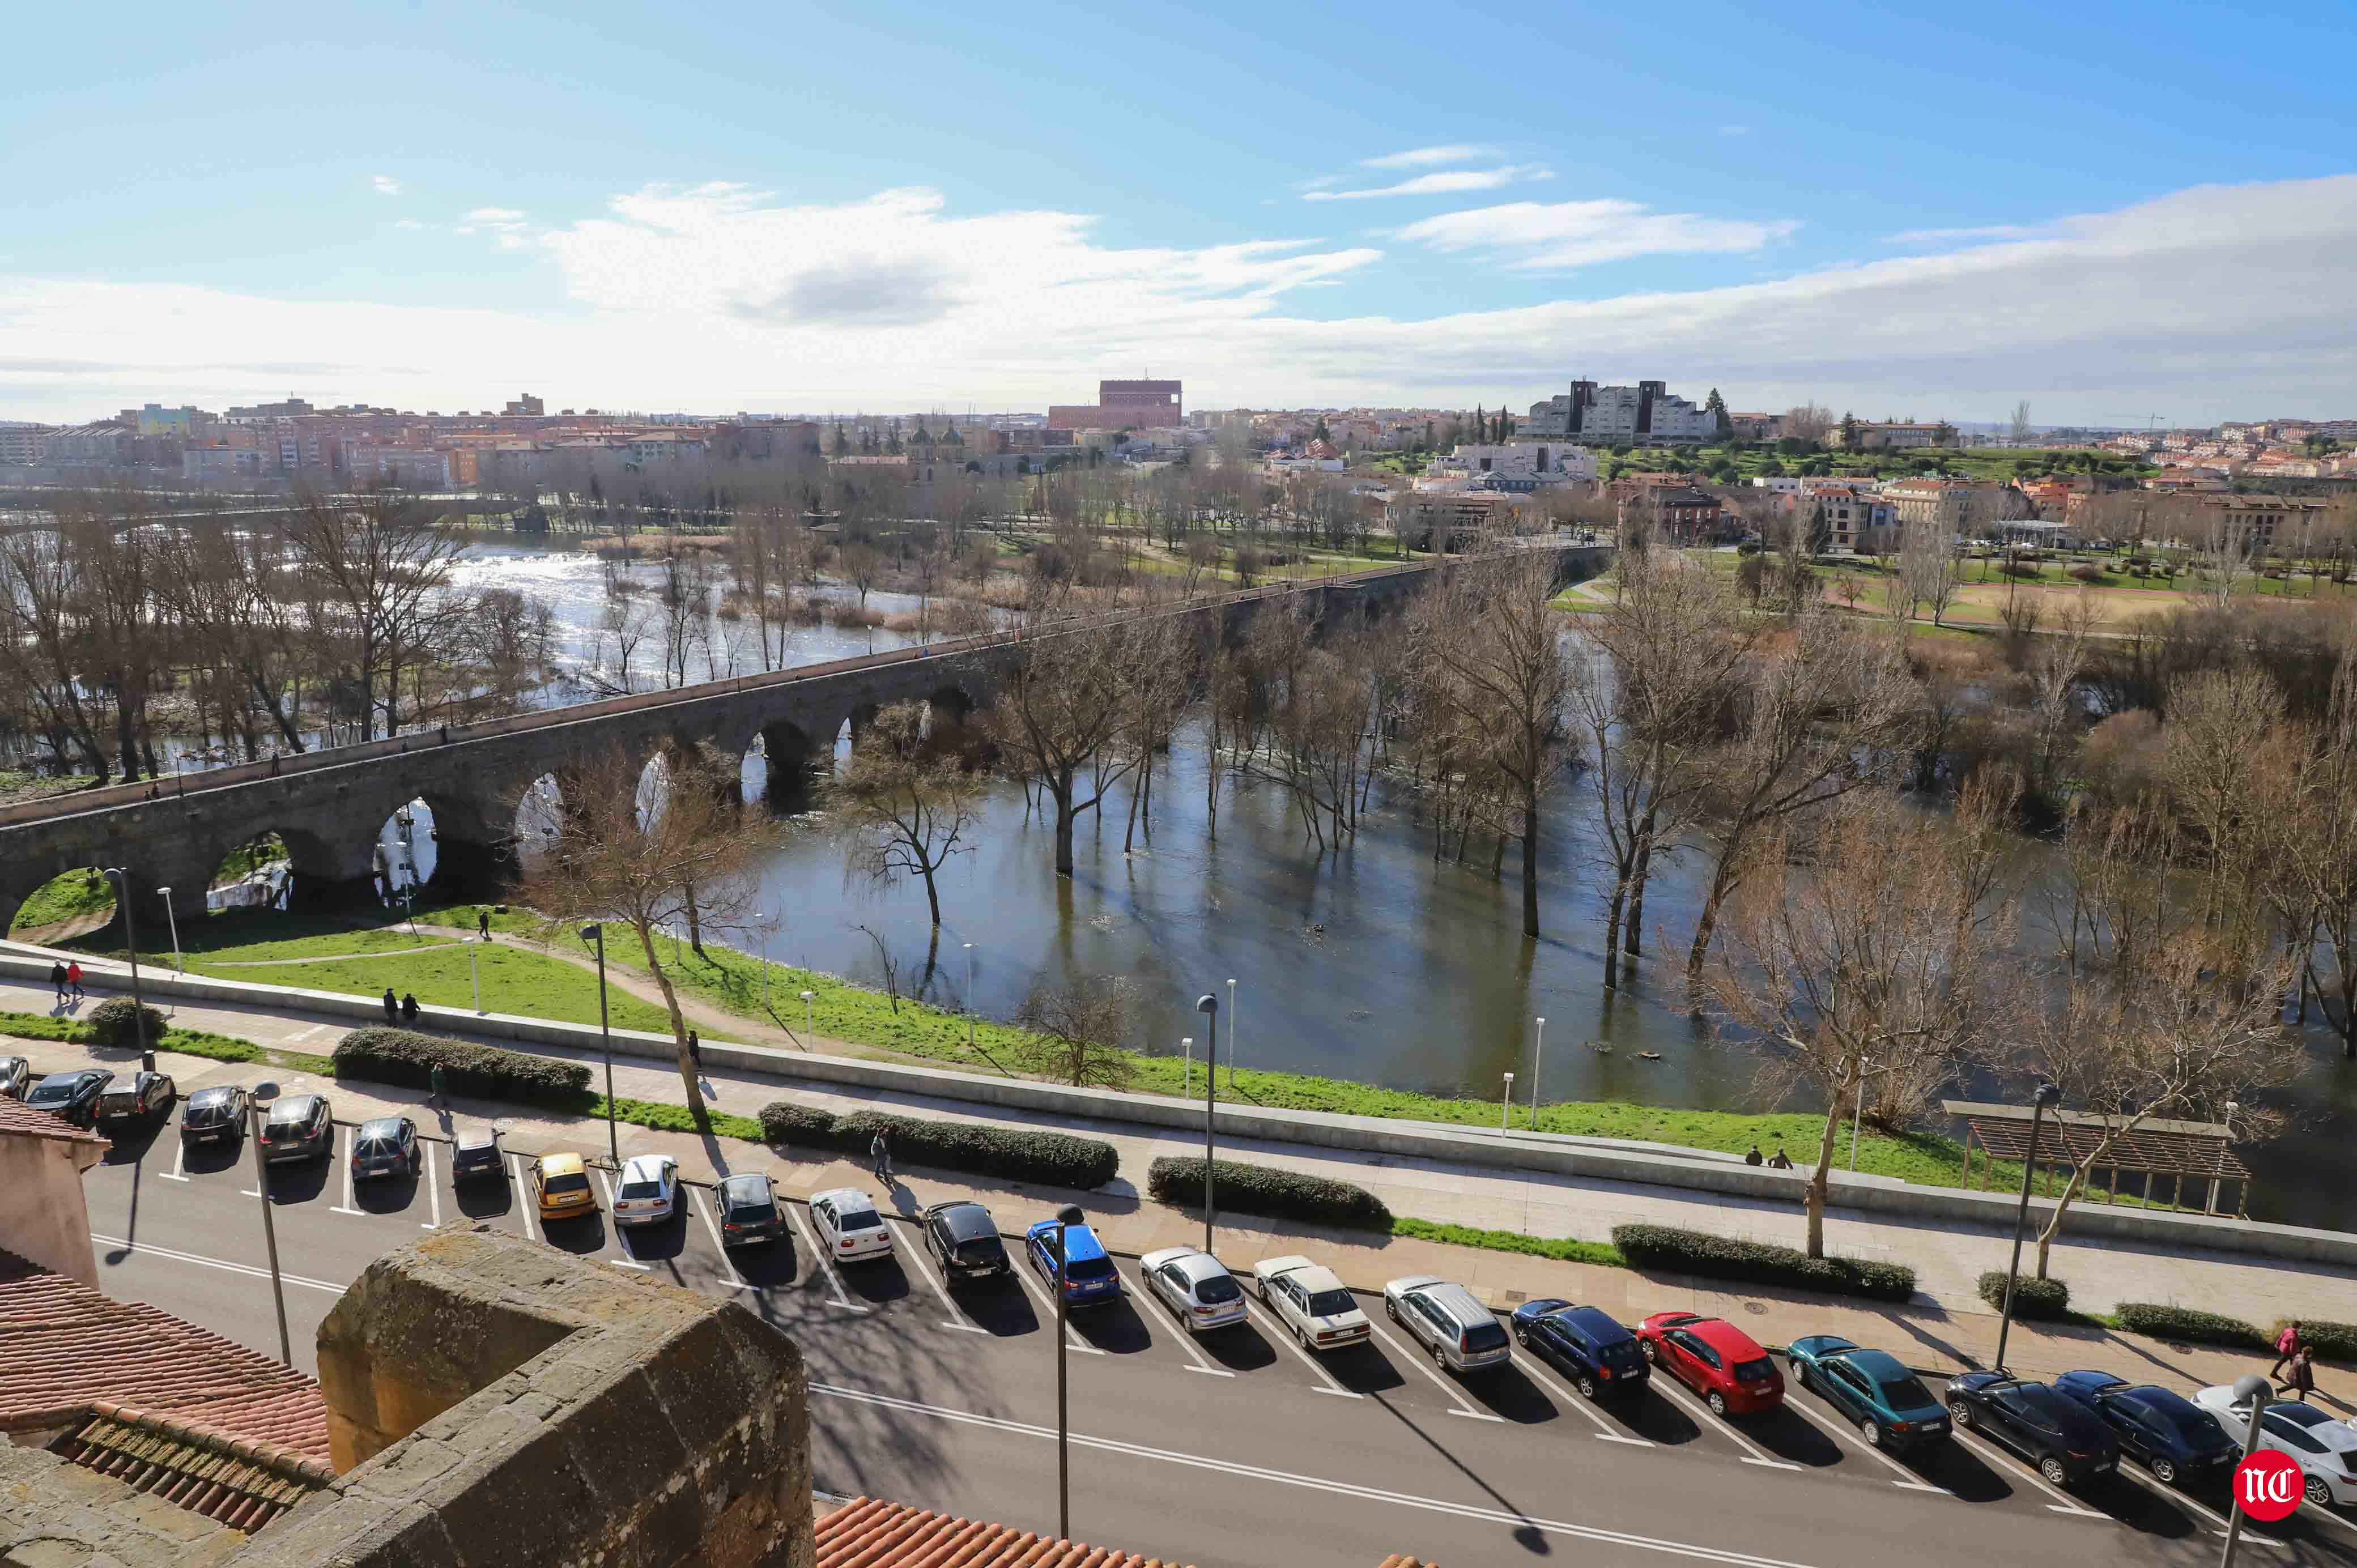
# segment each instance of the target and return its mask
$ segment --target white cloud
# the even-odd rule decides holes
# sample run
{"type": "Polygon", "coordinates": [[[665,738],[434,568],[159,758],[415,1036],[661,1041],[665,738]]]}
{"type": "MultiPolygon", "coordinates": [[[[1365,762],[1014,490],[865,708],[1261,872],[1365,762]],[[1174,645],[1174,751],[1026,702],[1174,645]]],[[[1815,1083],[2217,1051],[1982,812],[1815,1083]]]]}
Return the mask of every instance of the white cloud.
{"type": "Polygon", "coordinates": [[[636,193],[599,217],[526,238],[553,260],[563,290],[512,311],[275,297],[185,285],[0,274],[0,416],[75,419],[148,398],[216,406],[286,393],[421,408],[478,405],[484,388],[527,378],[569,404],[699,409],[964,406],[1032,408],[1086,395],[1097,378],[1141,363],[1186,379],[1195,406],[1527,401],[1578,375],[1662,378],[1692,395],[1717,384],[1735,406],[1781,407],[1811,394],[1840,410],[1988,419],[2027,396],[2047,422],[2130,421],[2157,406],[2187,422],[2273,410],[2357,408],[2357,299],[2347,287],[2347,256],[2357,252],[2357,175],[2191,189],[2005,240],[1735,285],[1436,314],[1313,317],[1303,289],[1342,277],[1364,281],[1379,252],[1294,240],[1197,249],[1116,249],[1099,241],[1087,216],[1045,211],[953,215],[933,191],[894,191],[841,206],[794,207],[727,186],[636,193]],[[336,364],[301,364],[318,343],[335,343],[336,364]]]}
{"type": "Polygon", "coordinates": [[[377,174],[371,177],[371,187],[376,193],[386,196],[395,196],[400,194],[403,188],[401,182],[393,177],[382,174],[377,174]]]}
{"type": "Polygon", "coordinates": [[[397,220],[394,225],[397,229],[409,230],[423,230],[428,226],[423,222],[413,219],[397,220]]]}
{"type": "Polygon", "coordinates": [[[1425,146],[1359,160],[1361,166],[1383,169],[1426,167],[1447,164],[1465,162],[1501,156],[1502,149],[1488,144],[1448,144],[1425,146]]]}
{"type": "Polygon", "coordinates": [[[1691,214],[1655,212],[1641,203],[1607,199],[1546,204],[1524,201],[1438,215],[1404,227],[1396,237],[1448,252],[1477,252],[1501,261],[1512,271],[1560,270],[1648,254],[1752,252],[1790,235],[1799,228],[1797,220],[1758,221],[1715,219],[1691,214]]]}
{"type": "Polygon", "coordinates": [[[1477,170],[1458,170],[1427,173],[1386,187],[1344,190],[1312,188],[1304,192],[1305,200],[1324,201],[1458,193],[1497,188],[1523,181],[1554,178],[1553,171],[1543,164],[1527,164],[1477,170]]]}
{"type": "Polygon", "coordinates": [[[1974,227],[1921,229],[1901,231],[1883,237],[1883,243],[1916,248],[1949,245],[1963,242],[2030,239],[2056,231],[2050,226],[1998,224],[1974,227]]]}
{"type": "MultiPolygon", "coordinates": [[[[525,226],[526,214],[522,210],[496,207],[479,207],[468,211],[466,216],[470,224],[501,234],[520,233],[525,226]]],[[[458,230],[462,233],[475,231],[472,228],[458,230]]]]}

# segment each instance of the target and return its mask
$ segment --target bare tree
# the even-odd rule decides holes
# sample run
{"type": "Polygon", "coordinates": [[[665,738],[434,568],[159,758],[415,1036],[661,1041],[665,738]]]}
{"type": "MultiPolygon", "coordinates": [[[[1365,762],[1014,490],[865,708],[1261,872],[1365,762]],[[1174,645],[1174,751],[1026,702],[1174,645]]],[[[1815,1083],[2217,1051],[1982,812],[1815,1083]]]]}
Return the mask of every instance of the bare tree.
{"type": "Polygon", "coordinates": [[[315,494],[304,498],[288,516],[283,531],[297,573],[315,599],[317,618],[307,628],[314,662],[339,672],[351,687],[362,740],[396,731],[401,724],[401,678],[412,663],[438,658],[467,618],[462,602],[447,592],[452,564],[464,543],[457,536],[439,530],[414,499],[381,490],[354,501],[315,494]]]}
{"type": "Polygon", "coordinates": [[[1921,521],[1907,523],[1902,532],[1899,575],[1909,601],[1909,619],[1916,603],[1929,603],[1935,627],[1941,626],[1962,582],[1954,544],[1946,528],[1935,522],[1921,521]]]}
{"type": "Polygon", "coordinates": [[[1133,1058],[1118,1045],[1134,1000],[1133,983],[1123,977],[1090,976],[1071,986],[1059,986],[1044,977],[1035,983],[1017,1014],[1017,1022],[1050,1043],[1059,1079],[1076,1087],[1125,1088],[1135,1072],[1133,1058]]]}
{"type": "Polygon", "coordinates": [[[2341,1040],[2345,1058],[2357,1058],[2357,647],[2352,647],[2336,669],[2326,714],[2316,729],[2311,744],[2297,748],[2316,759],[2305,772],[2296,809],[2276,822],[2277,843],[2272,861],[2299,894],[2300,917],[2292,923],[2290,947],[2300,958],[2302,995],[2314,994],[2329,1026],[2341,1040]]]}
{"type": "Polygon", "coordinates": [[[1099,622],[1032,628],[1020,637],[1004,670],[996,701],[982,713],[982,724],[1005,755],[1028,775],[1036,775],[1056,807],[1055,852],[1057,873],[1067,877],[1074,874],[1073,831],[1077,816],[1098,806],[1106,792],[1135,765],[1135,755],[1119,756],[1119,742],[1135,710],[1133,693],[1135,627],[1128,622],[1099,622]],[[1117,755],[1112,767],[1090,769],[1110,751],[1117,755]]]}
{"type": "Polygon", "coordinates": [[[907,701],[884,707],[860,735],[848,766],[833,787],[855,833],[850,847],[850,865],[879,886],[910,874],[922,878],[934,929],[942,924],[937,875],[953,854],[969,852],[974,798],[972,781],[954,759],[937,756],[928,746],[926,703],[907,701]]]}
{"type": "Polygon", "coordinates": [[[2027,445],[2031,433],[2030,415],[2030,403],[2026,398],[2018,402],[2011,412],[2008,427],[2008,434],[2011,445],[2018,447],[2027,445]]]}

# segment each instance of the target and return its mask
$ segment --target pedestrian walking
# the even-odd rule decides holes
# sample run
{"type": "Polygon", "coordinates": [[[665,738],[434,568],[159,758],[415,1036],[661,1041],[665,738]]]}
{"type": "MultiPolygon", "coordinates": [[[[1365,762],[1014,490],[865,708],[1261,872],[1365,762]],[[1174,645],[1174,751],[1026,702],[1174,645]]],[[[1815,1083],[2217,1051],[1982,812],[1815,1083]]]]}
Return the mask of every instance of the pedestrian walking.
{"type": "Polygon", "coordinates": [[[53,987],[57,1004],[60,1007],[67,1005],[70,1000],[68,972],[62,961],[53,961],[49,978],[53,987]]]}
{"type": "Polygon", "coordinates": [[[429,1073],[429,1102],[438,1107],[447,1107],[447,1101],[446,1089],[445,1068],[437,1061],[431,1066],[429,1073]]]}
{"type": "Polygon", "coordinates": [[[2293,1391],[2298,1401],[2305,1404],[2315,1387],[2311,1353],[2304,1343],[2292,1357],[2289,1367],[2288,1385],[2293,1391]]]}
{"type": "Polygon", "coordinates": [[[888,1144],[885,1133],[878,1129],[871,1142],[870,1151],[872,1172],[876,1178],[888,1188],[896,1184],[892,1174],[888,1144]]]}
{"type": "Polygon", "coordinates": [[[700,1072],[701,1067],[700,1036],[696,1029],[691,1028],[688,1033],[688,1052],[691,1061],[700,1072]]]}
{"type": "Polygon", "coordinates": [[[479,908],[479,936],[481,940],[487,942],[491,940],[490,910],[479,908]]]}
{"type": "Polygon", "coordinates": [[[401,1017],[404,1022],[414,1024],[419,1015],[419,1004],[413,993],[404,993],[399,1005],[401,1017]]]}
{"type": "Polygon", "coordinates": [[[382,993],[382,1004],[389,1025],[397,1025],[400,1021],[400,1005],[393,992],[389,986],[382,993]]]}
{"type": "Polygon", "coordinates": [[[2270,1380],[2278,1380],[2284,1369],[2299,1352],[2304,1347],[2298,1320],[2292,1320],[2285,1326],[2275,1342],[2276,1360],[2268,1374],[2270,1380]]]}
{"type": "Polygon", "coordinates": [[[67,978],[70,992],[70,1001],[77,1004],[85,999],[83,985],[83,970],[78,961],[70,961],[67,966],[67,978]]]}

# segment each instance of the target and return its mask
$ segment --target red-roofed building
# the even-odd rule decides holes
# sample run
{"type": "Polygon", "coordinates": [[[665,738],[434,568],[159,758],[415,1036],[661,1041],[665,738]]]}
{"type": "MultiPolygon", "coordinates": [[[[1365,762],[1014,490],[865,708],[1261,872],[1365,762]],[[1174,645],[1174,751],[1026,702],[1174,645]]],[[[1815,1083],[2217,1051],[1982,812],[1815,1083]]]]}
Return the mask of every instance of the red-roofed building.
{"type": "Polygon", "coordinates": [[[91,1287],[98,1283],[81,1176],[104,1157],[111,1141],[12,1097],[0,1095],[0,1249],[91,1287]]]}
{"type": "MultiPolygon", "coordinates": [[[[1178,1564],[1129,1552],[1050,1538],[1001,1525],[976,1521],[863,1497],[820,1519],[816,1533],[816,1568],[1178,1568],[1178,1564]]],[[[1439,1568],[1405,1555],[1387,1557],[1380,1568],[1439,1568]]]]}

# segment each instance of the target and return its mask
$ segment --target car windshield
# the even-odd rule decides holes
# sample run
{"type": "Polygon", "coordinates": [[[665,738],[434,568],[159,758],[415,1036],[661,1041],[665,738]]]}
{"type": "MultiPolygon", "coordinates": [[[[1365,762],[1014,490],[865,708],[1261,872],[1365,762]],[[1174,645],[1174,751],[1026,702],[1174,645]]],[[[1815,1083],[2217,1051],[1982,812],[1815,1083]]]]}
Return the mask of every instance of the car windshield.
{"type": "Polygon", "coordinates": [[[1242,1291],[1232,1275],[1222,1274],[1199,1280],[1194,1283],[1194,1294],[1199,1300],[1207,1305],[1221,1305],[1242,1299],[1242,1291]]]}
{"type": "Polygon", "coordinates": [[[2157,1411],[2180,1436],[2195,1444],[2214,1444],[2225,1436],[2223,1430],[2210,1415],[2197,1409],[2171,1410],[2164,1407],[2157,1411]]]}
{"type": "Polygon", "coordinates": [[[363,1139],[358,1144],[355,1150],[356,1156],[365,1158],[386,1157],[395,1154],[395,1145],[392,1138],[380,1136],[363,1139]]]}
{"type": "Polygon", "coordinates": [[[1924,1408],[1937,1404],[1923,1384],[1913,1376],[1883,1380],[1878,1384],[1884,1403],[1895,1410],[1924,1408]]]}
{"type": "Polygon", "coordinates": [[[839,1211],[837,1225],[840,1230],[846,1231],[882,1229],[883,1221],[873,1208],[845,1208],[839,1211]]]}
{"type": "Polygon", "coordinates": [[[60,1082],[46,1080],[35,1088],[27,1097],[27,1104],[38,1104],[70,1099],[79,1087],[77,1080],[60,1082]]]}
{"type": "Polygon", "coordinates": [[[390,1141],[399,1138],[400,1129],[397,1120],[371,1121],[362,1125],[358,1134],[363,1139],[372,1141],[390,1141]]]}
{"type": "Polygon", "coordinates": [[[1481,1352],[1503,1348],[1507,1342],[1506,1331],[1494,1321],[1472,1325],[1464,1331],[1462,1343],[1468,1352],[1481,1352]]]}
{"type": "Polygon", "coordinates": [[[1110,1259],[1103,1256],[1072,1260],[1067,1266],[1066,1277],[1071,1281],[1090,1282],[1100,1281],[1113,1276],[1114,1270],[1110,1259]]]}
{"type": "Polygon", "coordinates": [[[551,1176],[544,1180],[544,1190],[553,1193],[566,1193],[587,1190],[588,1182],[585,1173],[572,1173],[551,1176]]]}
{"type": "Polygon", "coordinates": [[[274,1124],[288,1124],[299,1122],[307,1119],[311,1112],[314,1103],[310,1099],[282,1100],[273,1104],[267,1120],[274,1124]]]}
{"type": "Polygon", "coordinates": [[[1772,1361],[1763,1357],[1759,1359],[1738,1362],[1733,1367],[1733,1374],[1738,1381],[1765,1381],[1773,1376],[1772,1361]]]}
{"type": "Polygon", "coordinates": [[[1351,1293],[1346,1289],[1338,1288],[1312,1293],[1308,1298],[1308,1312],[1314,1316],[1329,1316],[1346,1314],[1355,1309],[1356,1302],[1351,1293]]]}
{"type": "Polygon", "coordinates": [[[960,1259],[970,1262],[1003,1255],[1003,1246],[996,1237],[972,1238],[958,1243],[954,1249],[954,1255],[960,1259]]]}
{"type": "Polygon", "coordinates": [[[767,1222],[778,1219],[777,1210],[773,1203],[766,1200],[737,1200],[729,1210],[730,1218],[757,1222],[767,1222]]]}
{"type": "Polygon", "coordinates": [[[619,1197],[625,1199],[648,1198],[659,1196],[662,1189],[659,1182],[651,1180],[635,1180],[623,1183],[619,1190],[619,1197]]]}

